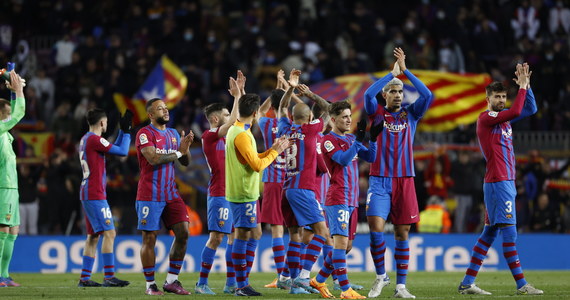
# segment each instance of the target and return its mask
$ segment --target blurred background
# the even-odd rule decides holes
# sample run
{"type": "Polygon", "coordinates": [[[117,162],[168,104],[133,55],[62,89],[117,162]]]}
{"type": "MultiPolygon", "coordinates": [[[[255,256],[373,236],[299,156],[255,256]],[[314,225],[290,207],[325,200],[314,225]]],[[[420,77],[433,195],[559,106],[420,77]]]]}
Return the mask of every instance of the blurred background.
{"type": "MultiPolygon", "coordinates": [[[[201,108],[211,102],[232,102],[227,90],[227,79],[241,69],[247,77],[246,91],[258,93],[264,100],[275,86],[275,73],[281,68],[288,74],[292,67],[303,71],[302,80],[318,93],[327,91],[327,84],[340,85],[345,74],[360,84],[356,91],[341,86],[340,94],[361,102],[358,91],[365,90],[381,72],[390,70],[394,61],[392,50],[401,46],[407,54],[407,64],[426,84],[437,82],[445,75],[446,84],[462,78],[484,77],[477,87],[479,94],[491,79],[508,84],[511,99],[518,89],[511,80],[517,62],[528,62],[533,72],[531,82],[538,106],[537,114],[513,125],[513,135],[517,157],[517,215],[519,232],[570,233],[570,181],[568,165],[570,154],[570,1],[537,0],[527,1],[486,0],[356,1],[325,0],[263,1],[236,0],[216,1],[149,0],[143,1],[4,0],[0,4],[0,67],[15,61],[17,72],[27,80],[25,118],[12,132],[19,164],[22,219],[20,235],[72,235],[85,233],[78,190],[82,178],[77,150],[80,137],[89,129],[84,116],[89,107],[105,108],[109,117],[108,137],[113,140],[120,111],[127,107],[136,111],[154,84],[162,85],[162,93],[174,90],[179,93],[169,102],[171,121],[169,125],[180,130],[192,129],[197,137],[191,149],[193,159],[190,168],[178,171],[178,186],[192,213],[192,230],[194,234],[206,233],[206,189],[209,175],[198,138],[208,125],[201,108]],[[155,70],[172,72],[174,86],[166,84],[166,79],[150,76],[155,70]]],[[[481,230],[483,214],[482,187],[485,165],[476,140],[474,122],[477,114],[485,109],[484,97],[481,93],[478,109],[468,121],[450,114],[445,126],[420,128],[415,140],[416,186],[421,211],[428,205],[448,212],[447,232],[477,232],[481,230]]],[[[136,153],[132,150],[128,159],[107,157],[107,193],[119,234],[137,234],[134,207],[138,172],[136,153]]],[[[366,202],[368,164],[361,164],[361,203],[366,202]]],[[[461,110],[462,93],[444,96],[436,91],[436,103],[444,97],[461,110]]],[[[144,125],[144,114],[138,113],[139,128],[144,125]]],[[[6,87],[0,87],[0,96],[8,98],[6,87]]],[[[368,227],[363,222],[358,230],[365,233],[368,227]]],[[[328,93],[325,99],[335,98],[335,93],[328,93]]],[[[427,84],[433,90],[439,86],[427,84]]]]}

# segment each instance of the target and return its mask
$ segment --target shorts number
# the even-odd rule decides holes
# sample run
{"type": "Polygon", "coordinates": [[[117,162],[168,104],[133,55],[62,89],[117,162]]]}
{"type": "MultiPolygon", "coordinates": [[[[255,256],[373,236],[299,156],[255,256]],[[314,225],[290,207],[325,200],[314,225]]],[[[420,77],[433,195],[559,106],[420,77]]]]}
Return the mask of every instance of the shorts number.
{"type": "Polygon", "coordinates": [[[506,200],[505,205],[508,207],[504,210],[508,213],[512,212],[512,201],[507,201],[506,200]]]}
{"type": "Polygon", "coordinates": [[[230,209],[221,207],[221,208],[218,209],[219,215],[218,219],[227,220],[229,215],[229,210],[230,209]]]}
{"type": "Polygon", "coordinates": [[[349,219],[349,211],[343,210],[338,210],[339,215],[338,220],[340,222],[348,223],[349,219]]]}
{"type": "Polygon", "coordinates": [[[256,204],[246,203],[246,210],[245,215],[247,216],[251,216],[255,215],[256,209],[256,204]]]}
{"type": "Polygon", "coordinates": [[[112,218],[112,214],[110,208],[106,207],[108,208],[101,208],[101,212],[102,212],[104,218],[112,218]]]}
{"type": "Polygon", "coordinates": [[[293,170],[297,169],[297,162],[296,158],[298,150],[297,151],[297,146],[296,144],[292,144],[292,146],[290,148],[286,149],[286,169],[289,170],[293,170]]]}
{"type": "Polygon", "coordinates": [[[147,206],[143,206],[142,209],[143,218],[146,218],[148,216],[149,212],[149,207],[147,206]]]}

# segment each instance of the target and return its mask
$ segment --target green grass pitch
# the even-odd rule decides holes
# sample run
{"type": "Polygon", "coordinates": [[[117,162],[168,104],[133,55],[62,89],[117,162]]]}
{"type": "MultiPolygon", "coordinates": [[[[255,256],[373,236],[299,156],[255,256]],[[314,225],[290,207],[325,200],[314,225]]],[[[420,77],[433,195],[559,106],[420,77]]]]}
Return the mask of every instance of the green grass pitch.
{"type": "MultiPolygon", "coordinates": [[[[408,288],[419,299],[471,299],[475,298],[486,299],[526,299],[530,298],[547,299],[570,299],[570,271],[526,271],[525,275],[528,281],[535,286],[545,291],[545,296],[517,296],[514,282],[509,272],[481,272],[478,277],[477,282],[480,287],[493,293],[493,296],[481,296],[461,295],[457,294],[457,287],[464,273],[454,272],[411,272],[408,276],[408,288]]],[[[140,299],[152,297],[144,295],[145,285],[143,275],[138,273],[118,274],[119,278],[131,281],[129,287],[119,288],[77,288],[78,274],[19,274],[15,273],[11,276],[23,287],[14,287],[0,288],[0,299],[4,300],[11,299],[140,299]]],[[[264,295],[258,299],[320,299],[320,295],[291,295],[282,290],[263,288],[268,283],[274,278],[274,274],[268,273],[252,273],[250,279],[250,284],[264,295]]],[[[236,296],[223,294],[222,290],[225,283],[225,274],[213,272],[210,276],[210,285],[217,295],[197,295],[193,294],[187,297],[194,298],[217,299],[236,299],[236,296]]],[[[349,273],[349,279],[353,282],[365,286],[364,290],[360,291],[362,295],[367,295],[375,274],[362,272],[360,273],[349,273]]],[[[184,286],[192,291],[198,277],[198,273],[181,273],[180,280],[184,286]]],[[[392,298],[396,275],[391,271],[392,282],[378,298],[392,298]]],[[[161,287],[166,274],[156,274],[157,281],[161,287]]],[[[96,281],[101,282],[102,274],[98,273],[92,277],[96,281]]],[[[179,299],[184,296],[172,295],[167,295],[159,298],[174,298],[179,299]]],[[[332,281],[329,285],[334,295],[338,297],[341,292],[332,290],[332,281]]]]}

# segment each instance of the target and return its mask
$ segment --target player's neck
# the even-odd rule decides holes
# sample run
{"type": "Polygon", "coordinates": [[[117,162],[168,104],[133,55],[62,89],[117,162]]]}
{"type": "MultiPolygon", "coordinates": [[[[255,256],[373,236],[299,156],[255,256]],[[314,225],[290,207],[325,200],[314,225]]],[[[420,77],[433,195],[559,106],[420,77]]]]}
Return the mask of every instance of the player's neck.
{"type": "Polygon", "coordinates": [[[89,129],[89,131],[94,133],[95,135],[100,136],[101,136],[102,132],[102,128],[98,126],[90,126],[89,129]]]}
{"type": "Polygon", "coordinates": [[[345,132],[340,131],[337,127],[333,127],[332,133],[333,132],[338,135],[340,136],[344,136],[345,134],[345,132]]]}
{"type": "Polygon", "coordinates": [[[243,118],[245,117],[243,117],[239,118],[238,121],[244,124],[248,124],[251,125],[253,121],[254,117],[252,116],[248,117],[243,118]]]}
{"type": "Polygon", "coordinates": [[[166,128],[166,124],[160,124],[155,121],[151,121],[151,124],[156,128],[160,130],[165,130],[166,128]]]}
{"type": "Polygon", "coordinates": [[[394,107],[386,106],[386,110],[391,113],[396,113],[400,111],[401,110],[401,106],[399,107],[394,107]]]}

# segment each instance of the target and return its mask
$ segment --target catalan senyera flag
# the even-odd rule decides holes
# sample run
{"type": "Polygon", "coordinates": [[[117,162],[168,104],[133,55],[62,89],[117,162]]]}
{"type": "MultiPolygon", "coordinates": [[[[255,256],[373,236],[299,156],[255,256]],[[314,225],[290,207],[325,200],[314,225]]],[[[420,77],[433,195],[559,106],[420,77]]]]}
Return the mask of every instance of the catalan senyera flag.
{"type": "Polygon", "coordinates": [[[134,113],[133,122],[136,125],[148,118],[147,114],[145,110],[146,101],[155,98],[162,98],[169,110],[178,104],[185,94],[188,83],[188,79],[180,68],[175,64],[164,54],[149,75],[146,80],[133,97],[129,98],[124,95],[116,92],[113,97],[118,110],[122,113],[128,108],[134,113]]]}
{"type": "MultiPolygon", "coordinates": [[[[480,113],[486,109],[487,105],[485,98],[485,88],[491,81],[489,74],[475,74],[469,73],[463,74],[424,70],[409,70],[415,75],[434,93],[434,101],[418,125],[418,131],[449,131],[461,124],[470,124],[476,121],[480,113]]],[[[347,75],[337,77],[311,86],[312,91],[327,100],[333,102],[349,99],[353,105],[353,119],[358,120],[364,111],[364,93],[371,84],[388,73],[388,71],[374,73],[347,75]]],[[[415,102],[419,95],[416,90],[403,74],[398,77],[404,81],[404,105],[415,102]]]]}

